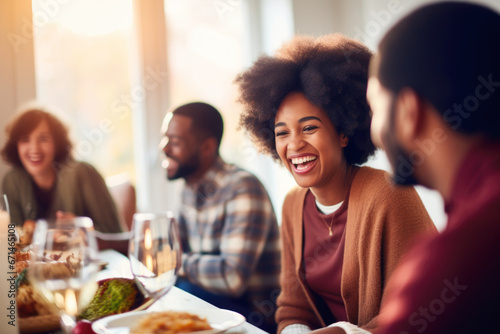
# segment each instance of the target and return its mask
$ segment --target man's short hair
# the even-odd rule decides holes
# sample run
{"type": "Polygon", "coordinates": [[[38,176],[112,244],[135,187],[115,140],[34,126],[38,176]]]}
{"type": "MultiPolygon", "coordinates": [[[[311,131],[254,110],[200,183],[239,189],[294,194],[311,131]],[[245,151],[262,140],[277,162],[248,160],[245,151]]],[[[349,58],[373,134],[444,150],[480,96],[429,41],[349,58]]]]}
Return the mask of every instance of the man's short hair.
{"type": "Polygon", "coordinates": [[[180,106],[173,111],[173,115],[180,115],[188,117],[192,119],[192,130],[195,135],[199,136],[200,139],[205,139],[213,136],[217,141],[219,148],[223,133],[223,120],[221,115],[217,109],[207,103],[199,102],[194,102],[180,106]]]}
{"type": "Polygon", "coordinates": [[[402,19],[391,28],[379,44],[379,53],[373,67],[382,85],[397,94],[403,87],[410,87],[420,96],[432,104],[454,130],[467,134],[480,134],[495,138],[500,138],[500,15],[494,11],[481,5],[456,2],[445,2],[423,6],[402,19]]]}

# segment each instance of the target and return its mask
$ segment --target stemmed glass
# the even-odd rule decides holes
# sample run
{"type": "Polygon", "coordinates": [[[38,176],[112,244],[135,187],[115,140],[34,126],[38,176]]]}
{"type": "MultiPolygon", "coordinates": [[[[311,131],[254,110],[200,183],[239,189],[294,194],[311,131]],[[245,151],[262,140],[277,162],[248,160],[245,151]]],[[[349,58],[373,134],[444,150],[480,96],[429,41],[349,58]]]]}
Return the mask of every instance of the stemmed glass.
{"type": "Polygon", "coordinates": [[[76,324],[76,317],[91,301],[97,288],[96,275],[98,271],[98,248],[94,234],[93,223],[91,219],[86,217],[76,217],[71,219],[41,220],[37,221],[33,237],[31,264],[28,271],[28,279],[39,292],[53,305],[58,309],[61,317],[61,327],[65,333],[71,333],[76,324]]]}
{"type": "MultiPolygon", "coordinates": [[[[10,224],[9,207],[8,201],[6,195],[0,193],[0,227],[5,230],[2,230],[0,233],[6,233],[7,231],[8,225],[10,224]]],[[[18,239],[17,232],[18,231],[14,231],[16,239],[17,240],[18,239]]]]}
{"type": "Polygon", "coordinates": [[[5,194],[1,194],[0,192],[0,210],[8,213],[9,211],[9,209],[7,197],[5,194]]]}
{"type": "Polygon", "coordinates": [[[181,258],[182,252],[177,224],[175,219],[170,212],[157,214],[149,213],[136,213],[133,218],[132,229],[133,234],[129,244],[129,256],[132,272],[139,288],[145,296],[156,300],[168,292],[175,283],[178,271],[181,265],[181,258]]]}
{"type": "MultiPolygon", "coordinates": [[[[10,222],[9,213],[9,208],[8,203],[7,196],[0,193],[0,227],[6,230],[7,232],[7,228],[10,222]]],[[[5,233],[3,230],[0,233],[5,233]]],[[[16,240],[17,238],[17,233],[15,233],[16,235],[16,240]]]]}

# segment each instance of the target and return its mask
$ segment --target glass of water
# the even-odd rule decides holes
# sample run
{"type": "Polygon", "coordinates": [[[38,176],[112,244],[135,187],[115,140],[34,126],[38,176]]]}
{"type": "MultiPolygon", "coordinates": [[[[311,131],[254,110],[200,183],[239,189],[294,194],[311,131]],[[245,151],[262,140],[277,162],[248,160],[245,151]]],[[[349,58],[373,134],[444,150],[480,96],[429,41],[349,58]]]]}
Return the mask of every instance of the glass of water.
{"type": "Polygon", "coordinates": [[[169,212],[164,213],[136,213],[133,218],[132,229],[133,234],[129,244],[129,255],[131,270],[135,278],[137,285],[144,295],[149,298],[157,299],[166,294],[175,283],[178,271],[181,265],[181,258],[182,252],[180,239],[177,224],[174,216],[169,212]]]}

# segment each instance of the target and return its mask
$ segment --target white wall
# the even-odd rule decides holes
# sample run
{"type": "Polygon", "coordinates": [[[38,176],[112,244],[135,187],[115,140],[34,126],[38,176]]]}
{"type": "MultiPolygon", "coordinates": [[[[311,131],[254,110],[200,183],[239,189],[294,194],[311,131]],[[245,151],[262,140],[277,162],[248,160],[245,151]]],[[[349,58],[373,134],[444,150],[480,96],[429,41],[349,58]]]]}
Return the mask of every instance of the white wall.
{"type": "MultiPolygon", "coordinates": [[[[17,0],[15,1],[0,1],[0,111],[0,141],[2,148],[5,141],[5,136],[4,131],[5,127],[13,116],[18,106],[35,98],[34,70],[33,47],[33,36],[32,31],[29,25],[32,16],[30,0],[17,0]]],[[[9,168],[0,158],[0,181],[5,173],[9,168]]]]}
{"type": "MultiPolygon", "coordinates": [[[[293,0],[295,28],[295,32],[316,35],[334,32],[338,32],[359,40],[366,44],[375,53],[377,44],[387,29],[398,20],[416,8],[427,3],[442,2],[438,0],[317,0],[293,0]]],[[[443,200],[437,192],[417,185],[416,188],[438,229],[442,230],[446,223],[446,215],[443,208],[443,200]]],[[[370,160],[368,165],[383,169],[391,170],[384,152],[379,152],[374,159],[370,160]]],[[[463,0],[463,2],[472,2],[486,5],[500,12],[500,0],[463,0]]]]}

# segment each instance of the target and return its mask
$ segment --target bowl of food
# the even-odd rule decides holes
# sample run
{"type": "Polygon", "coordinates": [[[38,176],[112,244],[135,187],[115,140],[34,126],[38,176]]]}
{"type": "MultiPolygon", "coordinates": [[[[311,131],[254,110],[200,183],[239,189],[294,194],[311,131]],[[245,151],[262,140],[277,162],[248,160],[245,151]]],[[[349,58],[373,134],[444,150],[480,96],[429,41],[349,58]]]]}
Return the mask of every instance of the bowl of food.
{"type": "Polygon", "coordinates": [[[188,333],[199,334],[212,334],[221,333],[231,328],[237,327],[245,322],[245,317],[235,311],[215,308],[185,309],[172,309],[160,311],[154,311],[148,310],[121,314],[103,318],[97,321],[92,324],[92,329],[96,334],[119,333],[140,334],[147,333],[170,334],[188,333]]]}

